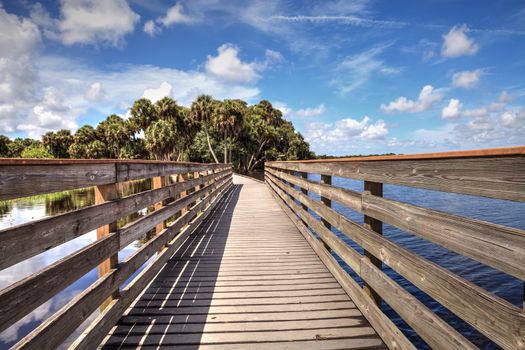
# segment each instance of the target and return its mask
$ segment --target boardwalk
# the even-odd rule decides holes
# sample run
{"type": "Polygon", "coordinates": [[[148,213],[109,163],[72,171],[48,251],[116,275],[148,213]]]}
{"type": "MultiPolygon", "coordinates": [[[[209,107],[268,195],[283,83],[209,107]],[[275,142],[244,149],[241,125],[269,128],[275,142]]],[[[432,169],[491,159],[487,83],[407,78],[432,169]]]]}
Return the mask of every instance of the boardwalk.
{"type": "Polygon", "coordinates": [[[221,200],[219,204],[198,229],[177,252],[141,296],[123,316],[105,342],[104,349],[129,348],[151,349],[161,347],[220,349],[317,349],[384,348],[383,343],[292,222],[281,209],[264,184],[234,175],[234,186],[221,200]]]}

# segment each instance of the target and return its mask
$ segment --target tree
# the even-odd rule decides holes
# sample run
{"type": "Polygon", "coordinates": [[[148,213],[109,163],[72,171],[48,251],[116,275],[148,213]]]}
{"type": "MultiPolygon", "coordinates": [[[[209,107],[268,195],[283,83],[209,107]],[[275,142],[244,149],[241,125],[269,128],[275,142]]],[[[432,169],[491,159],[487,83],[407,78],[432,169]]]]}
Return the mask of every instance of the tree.
{"type": "Polygon", "coordinates": [[[209,130],[211,126],[212,118],[214,107],[216,103],[211,96],[207,95],[200,95],[192,104],[190,109],[189,118],[200,125],[205,134],[208,147],[209,151],[216,163],[220,163],[219,162],[213,149],[212,144],[210,138],[210,132],[209,130]]]}
{"type": "Polygon", "coordinates": [[[32,146],[38,146],[42,143],[39,141],[28,138],[17,138],[8,144],[9,152],[9,156],[14,158],[23,156],[22,155],[22,153],[24,149],[29,147],[32,146]]]}
{"type": "Polygon", "coordinates": [[[37,145],[32,145],[28,147],[27,147],[22,151],[21,156],[23,158],[53,158],[53,156],[50,152],[49,154],[48,150],[41,144],[37,145]]]}
{"type": "Polygon", "coordinates": [[[10,156],[10,152],[9,145],[12,141],[7,137],[3,135],[0,135],[0,157],[2,157],[6,158],[10,156]]]}
{"type": "Polygon", "coordinates": [[[158,120],[158,116],[154,106],[150,100],[145,98],[140,99],[135,101],[130,111],[131,115],[129,122],[131,128],[134,132],[145,131],[154,121],[158,120]]]}
{"type": "Polygon", "coordinates": [[[212,118],[214,125],[223,136],[224,150],[224,163],[227,163],[231,161],[231,153],[233,138],[237,137],[244,123],[244,117],[246,106],[245,101],[235,100],[224,100],[224,101],[217,103],[212,118]]]}
{"type": "Polygon", "coordinates": [[[53,155],[54,158],[69,158],[68,150],[73,142],[73,137],[70,131],[65,129],[62,129],[56,132],[49,132],[44,135],[42,139],[43,144],[49,153],[53,155]]]}
{"type": "Polygon", "coordinates": [[[146,149],[152,153],[157,160],[170,160],[172,156],[177,136],[172,126],[167,120],[158,120],[150,125],[145,132],[145,143],[146,149]]]}
{"type": "Polygon", "coordinates": [[[109,116],[103,121],[99,123],[95,130],[97,139],[101,141],[105,142],[108,158],[121,158],[120,154],[121,150],[126,144],[130,142],[132,132],[129,124],[119,116],[114,114],[109,116]]]}
{"type": "Polygon", "coordinates": [[[104,144],[97,139],[96,131],[92,126],[88,125],[84,125],[77,130],[73,137],[73,142],[68,150],[69,153],[72,158],[104,158],[106,153],[106,148],[104,144]],[[91,144],[98,140],[101,143],[91,144]],[[102,145],[103,151],[101,148],[102,145]]]}

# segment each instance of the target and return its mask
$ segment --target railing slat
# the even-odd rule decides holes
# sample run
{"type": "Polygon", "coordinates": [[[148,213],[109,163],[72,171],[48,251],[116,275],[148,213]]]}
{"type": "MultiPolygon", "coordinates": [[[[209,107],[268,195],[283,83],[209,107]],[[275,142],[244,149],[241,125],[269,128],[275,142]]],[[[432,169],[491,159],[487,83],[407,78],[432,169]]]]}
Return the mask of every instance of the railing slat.
{"type": "MultiPolygon", "coordinates": [[[[214,192],[200,201],[185,214],[174,222],[160,234],[146,243],[119,265],[118,269],[113,269],[106,275],[99,279],[95,283],[73,299],[56,313],[15,345],[15,349],[54,349],[64,341],[88,316],[141,266],[162,247],[166,246],[154,261],[146,267],[143,272],[136,277],[134,281],[145,275],[144,271],[150,271],[147,275],[148,279],[143,278],[142,284],[148,284],[153,271],[157,272],[191,233],[191,229],[185,230],[183,234],[178,234],[181,228],[191,221],[197,214],[212,198],[216,198],[219,194],[228,184],[228,179],[224,179],[214,192]]],[[[118,298],[112,301],[102,313],[103,315],[114,310],[114,305],[129,299],[130,295],[127,287],[118,298]]],[[[89,343],[89,348],[93,347],[95,343],[89,343]]]]}
{"type": "Polygon", "coordinates": [[[361,193],[337,187],[332,187],[299,178],[294,178],[287,174],[273,169],[267,169],[268,173],[306,188],[310,191],[332,199],[354,210],[380,220],[386,223],[415,234],[434,243],[516,277],[525,280],[525,231],[491,223],[420,207],[388,199],[361,193]]]}
{"type": "Polygon", "coordinates": [[[507,156],[505,157],[465,158],[414,160],[380,160],[376,161],[328,162],[311,163],[307,162],[267,162],[267,166],[278,169],[344,177],[353,179],[421,188],[517,201],[525,201],[525,156],[507,156]]]}
{"type": "Polygon", "coordinates": [[[188,223],[204,207],[202,206],[213,200],[212,204],[192,222],[190,226],[187,226],[183,234],[176,237],[157,257],[154,262],[148,265],[121,293],[121,297],[113,302],[104,312],[100,314],[82,335],[75,340],[69,349],[91,349],[94,344],[99,344],[118,320],[127,308],[145,288],[150,281],[158,272],[168,259],[172,257],[176,250],[199,224],[203,221],[213,208],[220,201],[216,198],[228,190],[231,181],[225,180],[216,191],[198,204],[177,221],[188,223]]]}
{"type": "Polygon", "coordinates": [[[50,249],[106,224],[116,220],[121,217],[132,214],[157,202],[176,195],[181,191],[206,182],[230,172],[228,169],[217,173],[182,183],[175,184],[159,189],[146,191],[101,204],[83,208],[62,214],[30,222],[0,231],[0,270],[6,268],[50,249]]]}
{"type": "Polygon", "coordinates": [[[297,199],[304,202],[310,208],[329,221],[341,232],[374,255],[420,289],[436,300],[491,339],[504,348],[510,349],[520,348],[525,342],[525,316],[520,309],[502,299],[445,269],[399,246],[382,236],[378,235],[308,197],[303,197],[302,193],[291,188],[286,190],[297,199]]]}
{"type": "Polygon", "coordinates": [[[301,211],[300,206],[293,202],[289,196],[272,182],[268,182],[273,193],[281,207],[303,235],[320,258],[343,288],[377,333],[390,349],[405,349],[416,350],[414,346],[390,319],[384,314],[380,310],[363,291],[360,287],[343,269],[331,254],[315,239],[307,228],[300,219],[296,216],[291,208],[301,211]],[[288,206],[284,205],[286,202],[288,206]]]}
{"type": "Polygon", "coordinates": [[[56,294],[84,275],[103,261],[113,254],[118,251],[118,238],[115,234],[111,234],[58,261],[42,270],[35,273],[0,291],[0,331],[4,330],[48,300],[56,294]]]}

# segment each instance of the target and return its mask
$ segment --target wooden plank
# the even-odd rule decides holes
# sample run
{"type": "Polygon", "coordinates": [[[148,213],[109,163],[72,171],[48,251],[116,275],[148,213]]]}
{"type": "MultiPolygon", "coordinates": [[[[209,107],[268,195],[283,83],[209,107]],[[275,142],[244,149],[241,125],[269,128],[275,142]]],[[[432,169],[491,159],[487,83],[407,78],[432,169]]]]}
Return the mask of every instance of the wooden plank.
{"type": "Polygon", "coordinates": [[[220,170],[231,169],[231,165],[219,164],[199,164],[195,163],[191,164],[177,163],[163,163],[159,164],[143,163],[116,163],[117,173],[117,182],[122,182],[137,179],[158,177],[159,176],[165,176],[174,174],[191,173],[189,172],[200,171],[210,169],[220,170]]]}
{"type": "MultiPolygon", "coordinates": [[[[384,234],[383,233],[383,225],[381,221],[367,215],[364,215],[364,223],[368,229],[380,235],[384,234]]],[[[364,191],[378,197],[383,197],[383,184],[369,181],[364,181],[364,191]]],[[[381,299],[377,291],[375,291],[366,280],[363,288],[366,294],[367,294],[374,300],[375,304],[381,308],[381,299]]],[[[382,268],[382,264],[381,260],[376,257],[365,249],[364,252],[365,257],[369,259],[372,264],[381,270],[382,268]]]]}
{"type": "MultiPolygon", "coordinates": [[[[107,224],[121,217],[129,215],[154,203],[173,196],[182,190],[202,183],[208,178],[199,178],[201,179],[188,181],[182,184],[173,184],[162,189],[151,190],[135,194],[98,205],[90,206],[55,216],[33,221],[0,231],[0,269],[6,268],[61,244],[97,228],[101,225],[107,224]]],[[[212,179],[228,174],[228,170],[212,175],[208,179],[212,179]]]]}
{"type": "Polygon", "coordinates": [[[210,196],[196,205],[187,213],[176,221],[190,221],[190,218],[195,218],[191,225],[185,227],[184,232],[175,237],[173,241],[160,252],[157,254],[157,258],[143,270],[124,288],[119,299],[113,301],[111,305],[102,313],[101,313],[81,336],[77,338],[70,348],[73,349],[91,349],[94,344],[99,344],[120,317],[125,310],[144,289],[150,283],[152,278],[156,275],[180,245],[199,225],[207,216],[213,208],[218,203],[223,194],[227,193],[230,183],[227,181],[213,192],[210,196]],[[196,217],[194,216],[206,203],[210,203],[208,209],[196,217]]]}
{"type": "Polygon", "coordinates": [[[385,300],[388,305],[394,309],[421,338],[433,349],[441,349],[445,350],[452,349],[478,349],[452,327],[435,314],[416,298],[391,279],[374,264],[369,260],[363,257],[361,261],[361,277],[385,300]]]}
{"type": "MultiPolygon", "coordinates": [[[[329,208],[323,206],[315,205],[314,201],[303,197],[308,206],[329,221],[340,231],[377,257],[420,289],[436,300],[491,339],[504,348],[518,348],[525,336],[525,316],[519,308],[473,284],[445,269],[399,246],[382,236],[373,233],[364,227],[353,222],[329,208]]],[[[300,198],[302,194],[290,188],[288,193],[293,193],[296,198],[300,198]]]]}
{"type": "Polygon", "coordinates": [[[364,194],[362,198],[362,206],[363,212],[408,232],[412,233],[455,252],[471,258],[521,279],[525,279],[525,231],[491,223],[419,207],[404,203],[364,194]]]}
{"type": "MultiPolygon", "coordinates": [[[[96,186],[94,190],[95,196],[95,205],[101,204],[118,198],[118,193],[117,184],[107,184],[105,185],[96,186]]],[[[100,263],[98,267],[98,276],[100,277],[108,273],[118,265],[118,248],[113,251],[114,253],[105,260],[100,263]]],[[[117,230],[117,222],[115,221],[97,228],[97,240],[101,240],[117,230]]],[[[118,291],[115,291],[111,297],[101,304],[100,308],[103,310],[110,302],[112,298],[118,297],[118,291]]],[[[119,233],[115,234],[119,240],[119,233]]]]}
{"type": "Polygon", "coordinates": [[[441,191],[466,194],[517,201],[525,201],[525,156],[506,156],[501,157],[413,160],[334,162],[301,163],[287,162],[270,162],[265,164],[272,168],[344,177],[361,180],[422,188],[441,191]]]}
{"type": "Polygon", "coordinates": [[[62,290],[94,268],[101,262],[118,250],[118,238],[114,233],[97,241],[74,253],[63,258],[49,266],[23,279],[0,291],[0,331],[4,330],[62,290]]]}
{"type": "Polygon", "coordinates": [[[421,237],[455,252],[464,255],[521,279],[525,279],[525,231],[491,223],[420,207],[364,193],[360,193],[336,187],[328,187],[309,181],[305,183],[302,179],[290,179],[286,173],[268,169],[269,173],[278,177],[283,177],[301,184],[317,194],[322,194],[354,210],[375,218],[421,237]]]}
{"type": "Polygon", "coordinates": [[[126,225],[119,230],[121,246],[122,248],[128,245],[137,239],[145,235],[150,230],[154,228],[160,222],[166,220],[188,205],[198,197],[209,193],[219,186],[228,181],[227,176],[225,176],[216,181],[218,182],[211,184],[197,191],[192,193],[188,196],[177,200],[133,222],[126,225]]]}
{"type": "MultiPolygon", "coordinates": [[[[161,234],[157,235],[129,257],[116,269],[99,279],[95,283],[72,300],[51,317],[16,344],[15,349],[54,349],[90,315],[101,303],[156,252],[165,245],[167,240],[172,240],[169,247],[165,247],[158,255],[157,259],[146,267],[137,278],[142,278],[142,283],[147,283],[146,277],[151,278],[153,273],[158,270],[169,257],[185,240],[191,232],[191,227],[187,228],[183,234],[177,235],[181,227],[194,217],[196,212],[209,202],[212,198],[216,198],[227,187],[225,183],[211,195],[198,203],[190,211],[176,221],[161,234]]],[[[115,305],[130,297],[129,290],[130,283],[118,299],[112,300],[110,305],[100,314],[104,315],[112,310],[115,305]]],[[[203,212],[202,217],[207,214],[203,212]]]]}
{"type": "MultiPolygon", "coordinates": [[[[153,178],[153,188],[155,189],[159,189],[164,187],[168,185],[168,181],[169,177],[165,176],[158,176],[153,178]]],[[[166,228],[166,220],[162,220],[156,225],[155,229],[157,234],[158,234],[166,228]]],[[[165,206],[165,201],[160,201],[156,203],[155,202],[154,208],[155,210],[159,210],[165,206]]]]}
{"type": "Polygon", "coordinates": [[[269,182],[269,186],[281,207],[310,244],[316,253],[338,281],[384,342],[387,347],[391,349],[416,349],[402,332],[398,329],[388,317],[386,317],[376,305],[372,303],[370,297],[364,293],[360,286],[351,278],[347,274],[331,254],[327,252],[302,223],[300,219],[295,215],[294,210],[301,210],[298,205],[292,202],[289,207],[284,204],[287,197],[281,189],[274,184],[268,175],[269,182]]]}
{"type": "Polygon", "coordinates": [[[75,164],[71,165],[0,165],[0,200],[4,200],[62,191],[80,188],[107,184],[116,182],[116,172],[114,164],[75,164]]]}

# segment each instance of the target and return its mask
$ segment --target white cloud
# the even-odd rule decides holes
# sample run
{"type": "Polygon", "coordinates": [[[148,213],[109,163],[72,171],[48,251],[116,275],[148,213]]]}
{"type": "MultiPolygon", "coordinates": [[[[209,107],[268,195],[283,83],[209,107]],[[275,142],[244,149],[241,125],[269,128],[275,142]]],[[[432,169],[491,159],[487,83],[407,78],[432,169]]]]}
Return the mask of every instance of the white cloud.
{"type": "Polygon", "coordinates": [[[105,93],[100,82],[96,82],[92,84],[91,84],[87,90],[86,91],[84,96],[88,101],[93,102],[99,101],[104,98],[105,93]]]}
{"type": "Polygon", "coordinates": [[[326,112],[326,108],[324,104],[321,104],[316,107],[312,108],[308,108],[300,109],[294,112],[293,114],[298,117],[309,117],[318,116],[323,114],[326,112]]]}
{"type": "Polygon", "coordinates": [[[338,77],[333,80],[332,84],[336,86],[339,90],[340,94],[345,95],[366,83],[372,76],[377,74],[382,75],[392,75],[401,72],[398,68],[388,66],[381,60],[377,58],[390,44],[377,46],[355,55],[346,57],[337,67],[338,77]]]}
{"type": "Polygon", "coordinates": [[[144,32],[153,37],[154,36],[161,30],[158,28],[153,20],[149,20],[147,21],[146,21],[143,27],[144,32]]]}
{"type": "Polygon", "coordinates": [[[39,46],[41,41],[40,33],[36,25],[26,18],[20,18],[15,15],[7,13],[0,5],[0,32],[6,35],[0,35],[0,132],[9,133],[14,131],[18,120],[23,117],[27,118],[26,112],[37,99],[35,90],[37,78],[37,71],[34,66],[35,59],[34,54],[39,46]]]}
{"type": "Polygon", "coordinates": [[[504,127],[511,128],[520,129],[524,131],[525,131],[525,109],[522,109],[518,111],[505,111],[500,117],[501,122],[504,127]]]}
{"type": "Polygon", "coordinates": [[[313,122],[308,124],[305,134],[305,139],[312,145],[313,149],[317,152],[334,154],[334,150],[339,150],[336,152],[350,152],[350,149],[358,149],[362,147],[366,148],[367,141],[372,140],[384,139],[388,133],[388,128],[383,120],[379,120],[373,123],[369,116],[365,116],[361,121],[350,118],[341,119],[331,123],[327,123],[313,122]]]}
{"type": "Polygon", "coordinates": [[[478,69],[471,71],[464,71],[453,74],[452,81],[453,86],[458,87],[462,87],[468,89],[472,88],[478,85],[480,78],[484,73],[484,69],[478,69]]]}
{"type": "Polygon", "coordinates": [[[434,104],[442,99],[442,94],[434,89],[431,85],[425,85],[422,89],[416,101],[405,98],[407,97],[402,96],[391,102],[387,105],[382,104],[380,108],[383,112],[388,113],[402,112],[403,113],[415,113],[424,111],[428,110],[433,107],[434,104]]]}
{"type": "Polygon", "coordinates": [[[205,68],[208,73],[213,75],[222,80],[230,82],[246,83],[253,82],[260,78],[259,73],[270,67],[270,66],[283,60],[285,60],[279,52],[267,49],[265,52],[265,60],[261,62],[254,61],[252,62],[243,62],[239,57],[239,48],[231,44],[223,44],[218,49],[217,56],[208,55],[207,60],[205,64],[205,68]]]}
{"type": "Polygon", "coordinates": [[[146,89],[143,94],[142,97],[151,100],[152,102],[156,102],[164,97],[171,97],[173,93],[173,89],[172,85],[165,81],[160,84],[159,88],[154,88],[146,89]]]}
{"type": "Polygon", "coordinates": [[[182,4],[180,2],[169,8],[165,16],[158,19],[157,21],[161,23],[165,26],[168,27],[176,23],[191,23],[195,21],[195,19],[183,13],[184,9],[182,4]]]}
{"type": "Polygon", "coordinates": [[[466,35],[470,31],[466,25],[460,26],[455,26],[445,35],[443,37],[444,40],[441,52],[442,56],[447,57],[457,57],[467,55],[472,55],[476,53],[479,49],[479,45],[466,35]]]}
{"type": "Polygon", "coordinates": [[[458,99],[450,99],[449,104],[445,107],[442,110],[442,118],[447,119],[456,119],[460,117],[460,110],[462,107],[462,105],[458,99]]]}
{"type": "Polygon", "coordinates": [[[61,41],[65,45],[72,45],[76,44],[87,45],[93,45],[102,44],[116,46],[121,46],[124,42],[124,37],[129,33],[133,32],[135,25],[139,22],[140,16],[131,9],[125,0],[61,0],[59,18],[52,18],[46,10],[39,4],[34,5],[31,10],[31,17],[42,29],[46,36],[50,39],[61,41]]]}

